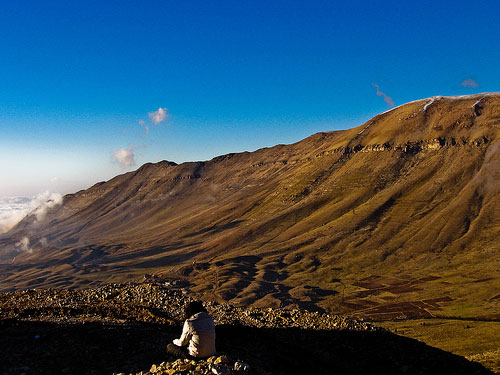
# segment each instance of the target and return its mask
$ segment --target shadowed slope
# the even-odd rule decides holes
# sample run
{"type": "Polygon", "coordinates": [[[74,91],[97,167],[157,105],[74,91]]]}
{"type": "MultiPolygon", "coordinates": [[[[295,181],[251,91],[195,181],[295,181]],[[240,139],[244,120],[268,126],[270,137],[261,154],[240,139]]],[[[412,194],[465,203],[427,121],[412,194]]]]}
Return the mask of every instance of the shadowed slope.
{"type": "MultiPolygon", "coordinates": [[[[456,374],[491,374],[488,370],[476,363],[469,362],[464,358],[427,346],[422,343],[386,332],[320,331],[289,328],[279,329],[221,326],[216,328],[220,351],[234,358],[244,358],[252,364],[254,374],[272,373],[277,374],[307,373],[322,374],[354,374],[373,373],[396,374],[404,373],[413,374],[451,373],[456,374]]],[[[82,374],[109,374],[120,371],[127,373],[145,371],[153,364],[173,359],[168,357],[165,352],[166,345],[177,336],[180,328],[145,323],[120,325],[94,323],[76,324],[61,324],[34,322],[0,321],[1,342],[6,349],[0,354],[1,362],[0,369],[6,373],[47,374],[61,373],[82,374]]]]}
{"type": "MultiPolygon", "coordinates": [[[[0,294],[0,374],[80,374],[143,373],[164,361],[171,362],[175,359],[165,353],[166,345],[179,335],[182,329],[182,311],[189,297],[162,284],[107,284],[98,288],[79,290],[52,289],[0,294]]],[[[342,316],[284,309],[239,308],[226,304],[206,303],[205,307],[216,323],[216,344],[218,355],[225,354],[234,361],[239,359],[249,363],[253,374],[359,374],[372,373],[395,374],[490,374],[489,370],[464,358],[426,345],[415,340],[398,336],[379,327],[342,316]]],[[[207,365],[197,372],[201,374],[212,374],[207,365]]],[[[184,374],[190,371],[178,371],[160,372],[164,374],[184,374]]],[[[198,360],[199,364],[208,361],[198,360]]]]}

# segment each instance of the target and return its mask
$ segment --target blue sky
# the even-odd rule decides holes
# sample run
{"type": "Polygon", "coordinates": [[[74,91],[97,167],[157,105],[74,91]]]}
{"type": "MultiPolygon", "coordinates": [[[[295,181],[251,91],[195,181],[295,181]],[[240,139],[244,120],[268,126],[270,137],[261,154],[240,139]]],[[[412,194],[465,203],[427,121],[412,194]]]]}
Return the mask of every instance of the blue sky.
{"type": "Polygon", "coordinates": [[[319,131],[354,127],[391,107],[377,92],[374,83],[395,105],[435,95],[458,95],[500,90],[500,29],[498,25],[500,5],[498,1],[241,1],[20,1],[2,2],[0,13],[0,196],[34,195],[45,190],[69,193],[135,168],[146,162],[206,160],[224,153],[237,152],[297,141],[319,131]],[[160,107],[165,113],[165,118],[155,125],[151,119],[160,107]]]}

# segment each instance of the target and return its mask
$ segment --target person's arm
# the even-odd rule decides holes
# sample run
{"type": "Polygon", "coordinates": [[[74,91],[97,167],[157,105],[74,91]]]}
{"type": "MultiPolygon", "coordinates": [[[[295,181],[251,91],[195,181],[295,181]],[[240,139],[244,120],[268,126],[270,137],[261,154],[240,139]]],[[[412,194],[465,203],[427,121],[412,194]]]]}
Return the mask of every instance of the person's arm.
{"type": "Polygon", "coordinates": [[[191,328],[190,330],[190,325],[187,320],[186,320],[183,326],[183,329],[181,337],[179,339],[175,339],[174,338],[173,343],[178,346],[186,346],[190,340],[192,335],[191,328]]]}

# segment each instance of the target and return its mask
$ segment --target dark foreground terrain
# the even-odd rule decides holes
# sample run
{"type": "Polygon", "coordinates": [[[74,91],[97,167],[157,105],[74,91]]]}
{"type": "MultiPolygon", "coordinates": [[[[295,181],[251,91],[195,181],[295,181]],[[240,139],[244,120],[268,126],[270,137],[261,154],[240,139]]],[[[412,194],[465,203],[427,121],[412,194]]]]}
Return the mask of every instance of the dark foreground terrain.
{"type": "Polygon", "coordinates": [[[137,373],[176,374],[222,373],[239,359],[251,367],[244,373],[257,374],[371,374],[375,373],[396,374],[490,374],[489,370],[464,358],[426,345],[415,340],[396,335],[384,329],[359,321],[339,316],[297,310],[248,308],[244,309],[225,304],[208,303],[207,308],[216,320],[218,357],[225,354],[229,363],[224,366],[213,364],[216,358],[192,364],[176,362],[165,354],[165,346],[180,333],[182,321],[181,315],[182,307],[189,298],[179,291],[162,284],[111,284],[96,289],[78,290],[35,290],[0,294],[0,374],[90,374],[137,373]],[[157,366],[165,370],[154,370],[157,366]]]}

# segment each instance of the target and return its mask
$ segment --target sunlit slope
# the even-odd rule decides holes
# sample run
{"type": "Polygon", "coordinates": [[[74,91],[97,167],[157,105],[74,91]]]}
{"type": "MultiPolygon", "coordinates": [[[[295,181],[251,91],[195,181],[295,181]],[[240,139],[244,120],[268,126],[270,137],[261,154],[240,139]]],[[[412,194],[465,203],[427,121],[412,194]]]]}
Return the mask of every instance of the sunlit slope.
{"type": "Polygon", "coordinates": [[[64,204],[51,211],[41,222],[29,217],[0,239],[0,250],[7,264],[2,266],[0,284],[2,290],[44,286],[84,286],[106,281],[135,280],[147,273],[186,279],[192,291],[212,298],[246,304],[319,307],[378,318],[437,315],[498,317],[500,298],[500,258],[499,254],[500,212],[500,95],[483,94],[466,97],[437,97],[409,103],[377,116],[359,127],[344,131],[319,133],[293,145],[282,145],[249,153],[223,155],[206,162],[176,164],[165,162],[144,165],[139,169],[64,198],[64,204]],[[29,237],[32,251],[20,253],[14,244],[25,236],[29,237]]]}

